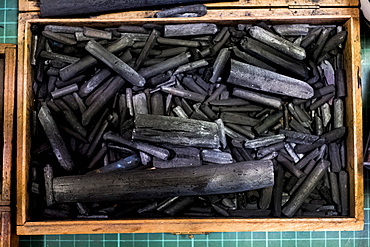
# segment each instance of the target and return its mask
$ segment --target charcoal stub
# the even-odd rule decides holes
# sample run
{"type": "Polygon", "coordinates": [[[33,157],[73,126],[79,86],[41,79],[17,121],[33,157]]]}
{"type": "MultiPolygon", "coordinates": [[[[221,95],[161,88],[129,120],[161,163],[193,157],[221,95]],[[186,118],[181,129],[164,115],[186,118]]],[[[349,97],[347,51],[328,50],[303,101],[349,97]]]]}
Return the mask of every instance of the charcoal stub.
{"type": "MultiPolygon", "coordinates": [[[[32,183],[30,196],[31,218],[37,220],[56,218],[117,219],[121,218],[212,217],[256,218],[261,217],[316,217],[347,216],[350,211],[349,196],[349,173],[346,162],[346,88],[343,51],[347,33],[344,28],[331,25],[293,24],[276,25],[241,23],[235,26],[220,25],[212,23],[180,23],[164,25],[147,23],[142,25],[129,25],[98,27],[75,27],[52,25],[33,27],[31,60],[34,74],[32,88],[35,100],[33,112],[31,135],[32,146],[30,171],[32,183]]],[[[201,5],[164,11],[157,17],[192,12],[202,15],[205,10],[201,5]]]]}

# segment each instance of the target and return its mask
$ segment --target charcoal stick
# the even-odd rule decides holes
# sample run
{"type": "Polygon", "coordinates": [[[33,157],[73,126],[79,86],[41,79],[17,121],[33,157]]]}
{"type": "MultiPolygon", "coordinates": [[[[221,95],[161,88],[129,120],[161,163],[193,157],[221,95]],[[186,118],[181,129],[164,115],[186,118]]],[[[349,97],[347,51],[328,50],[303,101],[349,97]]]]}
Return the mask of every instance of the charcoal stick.
{"type": "Polygon", "coordinates": [[[227,165],[212,165],[193,167],[158,169],[147,171],[133,171],[117,173],[105,173],[101,174],[58,177],[53,179],[53,189],[55,200],[59,202],[103,202],[166,197],[231,193],[262,188],[272,186],[274,182],[273,163],[267,160],[262,161],[240,162],[227,165]],[[91,183],[92,180],[96,182],[91,183]]]}

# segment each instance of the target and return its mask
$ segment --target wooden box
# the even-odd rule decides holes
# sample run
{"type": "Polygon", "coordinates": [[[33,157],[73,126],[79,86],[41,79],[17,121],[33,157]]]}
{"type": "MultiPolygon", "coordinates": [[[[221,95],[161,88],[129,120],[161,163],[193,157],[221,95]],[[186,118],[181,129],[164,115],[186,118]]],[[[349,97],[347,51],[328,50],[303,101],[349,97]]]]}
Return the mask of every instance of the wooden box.
{"type": "MultiPolygon", "coordinates": [[[[17,234],[21,235],[52,234],[113,233],[137,233],[156,232],[189,233],[243,231],[262,231],[355,230],[362,230],[364,222],[363,198],[362,135],[362,109],[360,75],[360,51],[359,10],[355,8],[337,8],[333,7],[321,8],[316,1],[305,1],[315,6],[287,6],[285,1],[280,8],[247,9],[250,3],[261,6],[262,1],[248,1],[248,5],[239,1],[237,8],[220,9],[215,7],[210,8],[207,15],[199,18],[187,18],[153,19],[143,18],[153,13],[149,11],[140,11],[109,14],[87,19],[40,19],[37,12],[20,14],[19,29],[18,74],[17,111],[17,234]],[[312,218],[255,218],[243,219],[237,218],[177,219],[133,219],[111,220],[85,220],[31,221],[28,213],[29,199],[27,187],[29,177],[30,147],[30,114],[32,107],[32,99],[30,55],[31,37],[30,26],[34,24],[44,25],[49,24],[99,27],[118,26],[124,24],[163,23],[187,23],[206,22],[229,25],[241,23],[254,23],[258,21],[266,21],[270,23],[280,23],[342,24],[348,32],[348,37],[344,52],[348,95],[346,99],[346,119],[348,128],[347,147],[348,170],[350,177],[350,217],[312,218]]],[[[358,2],[344,1],[345,6],[355,6],[358,2]]]]}

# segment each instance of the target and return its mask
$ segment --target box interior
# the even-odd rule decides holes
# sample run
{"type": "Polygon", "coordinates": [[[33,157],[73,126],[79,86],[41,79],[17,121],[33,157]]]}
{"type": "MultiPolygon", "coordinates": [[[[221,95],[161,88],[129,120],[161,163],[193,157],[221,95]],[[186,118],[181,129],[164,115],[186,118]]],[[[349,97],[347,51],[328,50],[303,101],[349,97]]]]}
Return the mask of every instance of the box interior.
{"type": "Polygon", "coordinates": [[[81,220],[30,222],[28,212],[28,196],[27,192],[28,174],[28,166],[30,159],[29,153],[31,141],[28,137],[30,129],[30,113],[32,109],[33,96],[31,87],[32,77],[30,61],[30,51],[31,37],[30,26],[51,24],[60,25],[99,27],[118,26],[123,24],[138,25],[145,23],[155,23],[159,24],[172,23],[185,23],[207,22],[222,25],[235,25],[241,23],[249,24],[258,21],[254,18],[233,18],[200,20],[196,18],[183,18],[167,20],[161,19],[136,19],[128,21],[105,19],[88,20],[84,19],[39,19],[26,21],[25,30],[25,44],[22,48],[24,53],[23,63],[24,73],[19,85],[24,85],[18,94],[21,98],[21,123],[22,129],[17,135],[22,144],[18,143],[17,165],[18,177],[17,199],[18,197],[17,234],[42,234],[49,233],[56,234],[80,227],[86,227],[72,233],[135,232],[177,232],[181,231],[188,232],[192,229],[198,232],[217,231],[245,231],[262,229],[271,231],[282,230],[295,230],[322,229],[332,230],[336,229],[349,230],[360,229],[363,218],[362,152],[362,143],[361,88],[358,84],[359,72],[359,41],[358,18],[345,15],[336,16],[291,18],[291,16],[283,17],[259,18],[270,24],[304,23],[313,24],[342,24],[348,32],[347,42],[344,51],[346,76],[347,80],[346,115],[347,137],[347,164],[350,181],[350,217],[310,218],[293,218],[235,219],[231,218],[225,219],[163,219],[81,220]],[[109,230],[98,227],[109,224],[109,230]],[[210,227],[215,223],[219,226],[210,227]]]}

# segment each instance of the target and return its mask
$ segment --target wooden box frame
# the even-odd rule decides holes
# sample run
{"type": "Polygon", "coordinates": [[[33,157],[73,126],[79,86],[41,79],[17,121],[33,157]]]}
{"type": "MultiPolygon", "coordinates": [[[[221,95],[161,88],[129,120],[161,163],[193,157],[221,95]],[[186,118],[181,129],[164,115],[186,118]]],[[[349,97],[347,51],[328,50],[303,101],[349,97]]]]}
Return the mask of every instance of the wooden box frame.
{"type": "MultiPolygon", "coordinates": [[[[263,6],[266,7],[285,7],[289,6],[296,7],[306,6],[315,8],[319,6],[322,7],[356,7],[359,5],[358,1],[350,0],[344,0],[340,1],[334,0],[316,1],[310,0],[298,0],[300,1],[292,0],[286,0],[282,1],[280,0],[276,1],[256,0],[233,0],[235,1],[208,3],[205,4],[208,9],[227,8],[254,8],[263,6]]],[[[40,12],[40,0],[18,0],[19,11],[24,12],[40,12]]],[[[154,1],[156,0],[149,0],[154,1]]]]}
{"type": "Polygon", "coordinates": [[[38,13],[20,13],[19,28],[18,73],[17,112],[17,235],[59,234],[110,233],[139,233],[150,232],[193,233],[243,231],[297,231],[326,230],[330,231],[341,230],[362,230],[364,223],[363,198],[362,111],[361,87],[359,83],[360,69],[360,51],[359,10],[355,8],[296,9],[292,8],[265,8],[261,9],[237,9],[209,10],[206,16],[198,18],[144,19],[145,12],[129,12],[105,15],[88,19],[38,19],[38,13]],[[347,42],[344,52],[347,84],[346,113],[346,123],[348,127],[347,148],[348,167],[350,180],[350,217],[312,218],[254,218],[250,219],[230,218],[190,219],[134,219],[112,220],[55,220],[32,222],[28,214],[28,195],[27,186],[29,177],[28,170],[30,159],[30,115],[32,104],[31,72],[30,59],[31,37],[30,26],[34,24],[43,25],[49,24],[104,27],[105,26],[117,26],[123,24],[135,24],[139,25],[148,22],[161,24],[166,23],[182,23],[209,22],[228,25],[240,23],[254,23],[258,21],[266,21],[270,23],[278,23],[343,24],[348,32],[347,42]]]}
{"type": "Polygon", "coordinates": [[[12,217],[15,217],[13,216],[12,216],[10,207],[4,206],[6,207],[0,207],[0,246],[3,247],[15,247],[19,246],[18,237],[14,234],[14,230],[12,224],[12,217]]]}
{"type": "Polygon", "coordinates": [[[0,206],[6,206],[10,205],[11,201],[11,188],[12,170],[13,162],[12,164],[13,138],[14,112],[15,94],[16,68],[16,45],[12,44],[0,44],[0,53],[5,59],[4,84],[4,102],[3,117],[4,121],[3,126],[3,148],[2,152],[3,166],[1,173],[2,177],[2,184],[0,194],[0,206]]]}
{"type": "Polygon", "coordinates": [[[3,113],[3,143],[2,158],[3,162],[2,166],[1,175],[3,180],[0,189],[0,247],[14,247],[18,246],[18,242],[12,228],[10,203],[11,205],[11,187],[13,167],[13,139],[14,115],[15,93],[16,69],[16,45],[12,44],[0,44],[0,55],[4,57],[5,62],[4,73],[3,113]]]}

